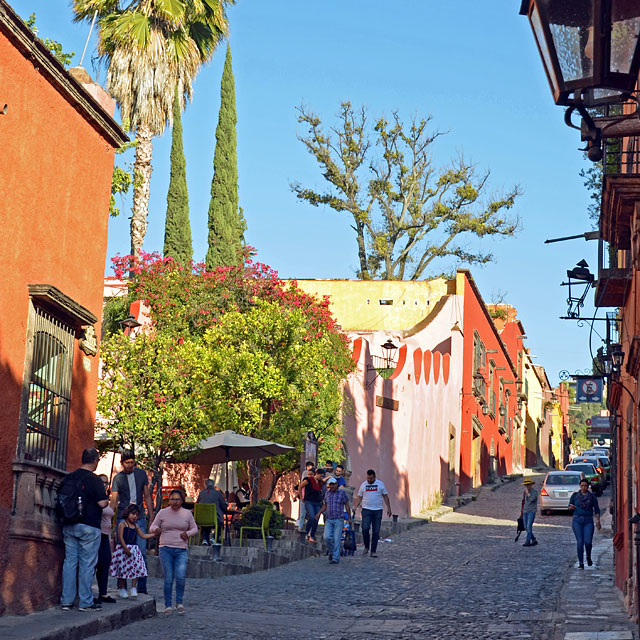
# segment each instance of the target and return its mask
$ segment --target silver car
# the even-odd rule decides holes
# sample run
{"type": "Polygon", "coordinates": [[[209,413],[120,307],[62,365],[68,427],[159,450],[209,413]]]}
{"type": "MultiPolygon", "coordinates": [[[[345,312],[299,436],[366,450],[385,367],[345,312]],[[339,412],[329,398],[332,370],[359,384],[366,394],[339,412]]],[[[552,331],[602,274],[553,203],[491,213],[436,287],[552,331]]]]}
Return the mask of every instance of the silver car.
{"type": "Polygon", "coordinates": [[[580,472],[574,471],[550,471],[547,474],[540,490],[540,508],[543,515],[552,511],[567,511],[571,495],[579,490],[579,485],[581,476],[580,472]]]}

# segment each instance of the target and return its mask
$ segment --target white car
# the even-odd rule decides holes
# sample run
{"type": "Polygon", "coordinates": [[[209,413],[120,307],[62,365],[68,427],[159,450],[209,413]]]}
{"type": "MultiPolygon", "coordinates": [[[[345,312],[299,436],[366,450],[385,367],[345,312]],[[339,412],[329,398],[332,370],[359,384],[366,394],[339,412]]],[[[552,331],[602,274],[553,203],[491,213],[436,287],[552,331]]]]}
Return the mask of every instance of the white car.
{"type": "Polygon", "coordinates": [[[567,511],[571,495],[579,490],[581,476],[580,472],[574,471],[550,471],[547,474],[540,490],[540,508],[543,515],[552,511],[567,511]]]}

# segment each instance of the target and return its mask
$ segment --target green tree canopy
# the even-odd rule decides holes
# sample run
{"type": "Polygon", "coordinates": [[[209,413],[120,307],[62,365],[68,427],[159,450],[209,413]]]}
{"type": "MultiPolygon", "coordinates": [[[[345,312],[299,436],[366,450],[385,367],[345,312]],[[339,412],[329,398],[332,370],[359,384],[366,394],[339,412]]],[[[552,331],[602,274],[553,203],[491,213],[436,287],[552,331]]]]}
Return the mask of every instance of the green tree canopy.
{"type": "Polygon", "coordinates": [[[242,261],[242,250],[246,225],[242,212],[239,207],[238,188],[237,153],[235,82],[234,81],[230,48],[228,46],[221,83],[221,100],[218,123],[216,131],[216,144],[214,156],[214,172],[211,188],[211,197],[208,218],[209,231],[206,264],[209,271],[219,266],[235,265],[242,261]]]}
{"type": "Polygon", "coordinates": [[[381,116],[370,126],[365,108],[354,109],[349,102],[343,102],[335,125],[327,132],[318,116],[302,106],[298,107],[298,121],[307,127],[307,133],[298,137],[317,162],[328,184],[326,190],[319,191],[294,183],[291,188],[299,199],[314,206],[326,205],[351,217],[356,234],[359,265],[358,278],[421,279],[434,260],[452,256],[458,263],[481,264],[493,260],[492,254],[468,248],[463,241],[491,236],[514,236],[519,222],[508,214],[520,192],[518,186],[496,197],[487,195],[489,172],[481,173],[461,155],[446,168],[438,171],[433,165],[432,144],[442,133],[429,131],[431,116],[404,123],[395,111],[390,122],[381,116]]]}
{"type": "Polygon", "coordinates": [[[163,254],[171,258],[187,266],[191,263],[193,255],[191,230],[189,216],[189,204],[186,171],[186,162],[184,154],[181,117],[179,96],[176,91],[174,103],[172,137],[170,179],[167,197],[167,208],[165,226],[164,247],[163,254]]]}
{"type": "MultiPolygon", "coordinates": [[[[104,379],[100,387],[100,411],[106,420],[108,433],[119,443],[142,448],[149,467],[157,471],[166,458],[193,449],[199,440],[229,427],[239,432],[299,447],[307,430],[312,428],[319,437],[321,455],[334,459],[342,456],[341,383],[354,368],[349,343],[331,315],[327,299],[319,300],[299,290],[295,282],[283,282],[268,266],[251,261],[248,248],[246,260],[241,264],[208,272],[202,264],[184,266],[169,258],[148,254],[114,259],[116,276],[130,275],[127,295],[107,302],[104,315],[104,379]],[[123,337],[118,323],[134,300],[142,300],[150,306],[151,326],[134,338],[123,337]],[[168,412],[174,400],[179,398],[175,415],[168,412]],[[166,386],[174,384],[175,392],[166,386]]],[[[297,457],[285,455],[273,465],[281,472],[297,467],[297,457]]]]}

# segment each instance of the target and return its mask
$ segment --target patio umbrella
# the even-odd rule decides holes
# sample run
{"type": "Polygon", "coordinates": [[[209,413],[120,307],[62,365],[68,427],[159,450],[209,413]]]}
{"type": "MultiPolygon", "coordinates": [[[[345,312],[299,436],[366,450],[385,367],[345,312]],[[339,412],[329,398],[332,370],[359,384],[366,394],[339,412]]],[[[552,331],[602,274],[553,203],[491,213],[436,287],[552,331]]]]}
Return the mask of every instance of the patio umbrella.
{"type": "MultiPolygon", "coordinates": [[[[231,461],[249,460],[278,455],[294,450],[292,447],[239,434],[231,430],[224,430],[198,443],[199,452],[188,458],[187,462],[198,464],[206,464],[227,463],[231,461]]],[[[227,473],[226,489],[228,493],[228,475],[227,473]]]]}

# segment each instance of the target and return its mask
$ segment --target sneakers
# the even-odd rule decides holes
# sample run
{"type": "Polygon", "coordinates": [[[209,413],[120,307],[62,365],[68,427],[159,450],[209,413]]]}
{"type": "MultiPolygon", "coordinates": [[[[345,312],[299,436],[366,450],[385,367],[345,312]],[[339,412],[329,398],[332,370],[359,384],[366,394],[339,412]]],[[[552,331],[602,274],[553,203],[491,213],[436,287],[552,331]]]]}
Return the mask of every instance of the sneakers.
{"type": "Polygon", "coordinates": [[[165,607],[165,611],[164,612],[166,616],[169,616],[173,614],[173,608],[171,607],[165,607]]]}
{"type": "Polygon", "coordinates": [[[377,553],[371,552],[370,557],[373,558],[378,558],[377,553]]]}
{"type": "Polygon", "coordinates": [[[102,609],[101,605],[94,602],[90,605],[85,607],[79,607],[79,611],[101,611],[102,609]]]}
{"type": "Polygon", "coordinates": [[[368,548],[364,548],[363,550],[363,554],[365,555],[369,554],[369,550],[368,548]]]}
{"type": "Polygon", "coordinates": [[[523,547],[529,547],[534,546],[532,542],[525,542],[523,545],[523,547]]]}
{"type": "Polygon", "coordinates": [[[131,589],[130,596],[132,598],[134,598],[138,597],[138,592],[136,587],[132,587],[131,589]]]}
{"type": "Polygon", "coordinates": [[[535,539],[531,542],[531,546],[534,546],[538,544],[538,543],[537,539],[535,539]]]}
{"type": "Polygon", "coordinates": [[[101,595],[98,600],[102,603],[115,603],[116,599],[111,596],[107,595],[101,595]]]}
{"type": "Polygon", "coordinates": [[[201,545],[204,546],[209,546],[209,543],[206,539],[202,541],[201,545]]]}
{"type": "Polygon", "coordinates": [[[70,611],[73,607],[75,605],[71,604],[63,604],[62,603],[61,608],[63,611],[70,611]]]}
{"type": "Polygon", "coordinates": [[[329,564],[339,564],[339,561],[338,561],[331,559],[329,560],[329,564]]]}
{"type": "Polygon", "coordinates": [[[185,607],[181,604],[177,604],[176,609],[178,615],[183,615],[185,612],[185,607]]]}
{"type": "Polygon", "coordinates": [[[129,597],[128,593],[126,589],[120,589],[118,592],[119,597],[123,599],[127,599],[129,597]]]}
{"type": "Polygon", "coordinates": [[[584,569],[584,563],[580,562],[579,564],[579,568],[582,569],[584,569]]]}
{"type": "Polygon", "coordinates": [[[588,566],[592,566],[593,564],[592,559],[589,557],[587,557],[587,564],[588,566]]]}

